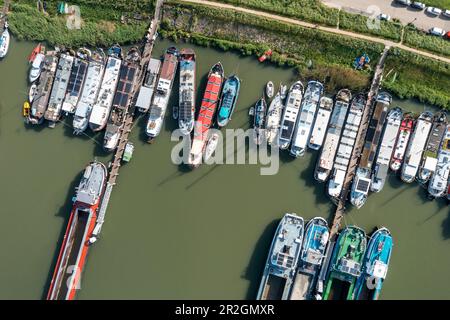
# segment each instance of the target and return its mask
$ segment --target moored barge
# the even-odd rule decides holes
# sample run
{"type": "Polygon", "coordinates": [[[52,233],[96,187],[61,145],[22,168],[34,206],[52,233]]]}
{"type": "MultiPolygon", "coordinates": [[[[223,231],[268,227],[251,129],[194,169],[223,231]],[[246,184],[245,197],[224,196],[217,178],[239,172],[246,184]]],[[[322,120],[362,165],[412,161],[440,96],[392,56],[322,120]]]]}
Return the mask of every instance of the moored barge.
{"type": "Polygon", "coordinates": [[[219,100],[220,93],[224,77],[224,70],[221,63],[217,62],[210,70],[207,78],[207,82],[200,108],[194,128],[194,134],[191,148],[188,160],[188,165],[192,168],[198,167],[201,163],[205,146],[209,136],[208,132],[212,124],[219,100]]]}
{"type": "Polygon", "coordinates": [[[325,182],[328,178],[333,166],[336,153],[349,106],[350,101],[352,97],[351,92],[347,89],[342,89],[337,93],[334,107],[328,127],[326,137],[317,162],[314,174],[315,179],[321,182],[325,182]]]}
{"type": "Polygon", "coordinates": [[[257,300],[287,300],[290,296],[291,289],[293,284],[303,241],[304,231],[304,219],[294,214],[287,213],[282,219],[278,226],[271,245],[257,296],[257,300]]]}
{"type": "Polygon", "coordinates": [[[288,148],[291,142],[296,123],[302,100],[304,88],[302,83],[300,81],[296,81],[290,88],[287,98],[283,114],[279,131],[278,145],[280,149],[284,150],[288,148]]]}
{"type": "Polygon", "coordinates": [[[89,248],[89,241],[96,222],[98,208],[105,188],[107,176],[107,171],[105,165],[99,162],[92,162],[86,167],[73,199],[74,202],[67,227],[57,261],[47,296],[47,300],[73,300],[80,285],[81,276],[86,260],[89,248]]]}
{"type": "Polygon", "coordinates": [[[181,134],[186,135],[190,134],[194,126],[195,115],[196,83],[196,56],[194,51],[189,48],[184,48],[180,50],[179,61],[180,59],[179,89],[178,124],[181,134]]]}
{"type": "Polygon", "coordinates": [[[319,150],[323,143],[325,137],[332,112],[333,108],[333,102],[331,98],[327,97],[321,97],[319,104],[319,107],[318,111],[311,134],[308,144],[308,147],[314,150],[319,150]]]}

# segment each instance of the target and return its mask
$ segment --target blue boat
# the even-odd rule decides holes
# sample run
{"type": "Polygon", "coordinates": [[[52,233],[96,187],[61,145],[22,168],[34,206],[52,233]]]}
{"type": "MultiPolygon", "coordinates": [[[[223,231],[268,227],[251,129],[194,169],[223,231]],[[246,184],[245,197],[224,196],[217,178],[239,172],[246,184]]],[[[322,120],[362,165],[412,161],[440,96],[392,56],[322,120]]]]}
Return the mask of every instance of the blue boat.
{"type": "Polygon", "coordinates": [[[295,275],[302,245],[304,230],[304,219],[294,214],[287,213],[282,219],[279,224],[272,242],[261,282],[257,296],[257,300],[288,300],[295,275]]]}
{"type": "Polygon", "coordinates": [[[235,75],[230,76],[224,83],[221,100],[217,117],[217,123],[219,127],[223,127],[228,124],[231,119],[232,114],[235,108],[239,93],[240,87],[240,79],[235,75]]]}
{"type": "Polygon", "coordinates": [[[317,287],[319,275],[325,256],[326,249],[329,238],[329,230],[327,222],[324,218],[316,217],[309,221],[307,225],[301,252],[298,264],[298,271],[296,275],[290,298],[292,300],[321,300],[321,290],[316,290],[317,287]]]}
{"type": "Polygon", "coordinates": [[[369,241],[368,247],[364,261],[363,270],[363,275],[358,280],[355,291],[356,297],[359,300],[377,300],[380,294],[384,280],[386,277],[390,260],[393,244],[392,237],[389,230],[383,227],[379,229],[374,233],[369,241]]]}

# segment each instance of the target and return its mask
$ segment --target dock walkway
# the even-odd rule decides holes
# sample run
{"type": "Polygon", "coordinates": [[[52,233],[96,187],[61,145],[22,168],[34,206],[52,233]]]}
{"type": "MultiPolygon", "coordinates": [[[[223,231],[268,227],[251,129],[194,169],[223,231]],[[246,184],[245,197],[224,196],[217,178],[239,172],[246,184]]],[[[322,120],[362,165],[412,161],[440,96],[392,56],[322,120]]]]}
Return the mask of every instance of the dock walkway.
{"type": "Polygon", "coordinates": [[[341,225],[341,221],[343,217],[346,208],[345,205],[351,188],[351,184],[355,174],[358,163],[364,144],[365,137],[373,110],[375,104],[374,102],[377,96],[379,88],[381,84],[385,60],[390,47],[386,46],[380,58],[375,70],[374,75],[363,114],[361,124],[358,131],[355,144],[344,181],[342,191],[338,200],[333,222],[331,227],[330,238],[334,240],[341,225]]]}
{"type": "Polygon", "coordinates": [[[127,113],[124,118],[124,124],[120,132],[120,136],[117,148],[112,162],[109,167],[109,176],[106,189],[101,204],[97,220],[97,224],[92,235],[97,237],[101,230],[107,210],[113,187],[115,186],[121,165],[121,161],[128,139],[130,133],[133,127],[134,115],[134,106],[137,95],[145,77],[146,67],[150,60],[154,44],[156,37],[161,15],[161,8],[164,0],[157,0],[155,7],[155,13],[145,38],[145,43],[142,51],[138,79],[134,84],[131,92],[133,97],[130,102],[127,113]]]}

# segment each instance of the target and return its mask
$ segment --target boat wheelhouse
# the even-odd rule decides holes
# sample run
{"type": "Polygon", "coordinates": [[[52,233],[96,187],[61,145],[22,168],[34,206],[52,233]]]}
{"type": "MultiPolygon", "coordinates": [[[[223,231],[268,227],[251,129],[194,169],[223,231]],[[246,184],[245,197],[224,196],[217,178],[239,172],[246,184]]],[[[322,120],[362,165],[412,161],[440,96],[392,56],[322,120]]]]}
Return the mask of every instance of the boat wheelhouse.
{"type": "Polygon", "coordinates": [[[135,105],[139,112],[143,113],[147,112],[150,107],[158,77],[159,72],[161,64],[161,60],[157,59],[151,58],[148,64],[146,73],[144,77],[144,80],[139,92],[135,105]]]}
{"type": "Polygon", "coordinates": [[[257,295],[257,300],[286,300],[289,298],[295,275],[302,246],[304,231],[304,219],[294,214],[287,213],[282,219],[278,226],[271,245],[263,274],[262,280],[257,295]]]}
{"type": "Polygon", "coordinates": [[[297,121],[291,144],[290,154],[295,157],[303,156],[305,153],[315,117],[319,101],[321,96],[323,92],[323,87],[322,83],[315,81],[309,81],[303,99],[300,112],[297,121]]]}
{"type": "Polygon", "coordinates": [[[328,127],[326,137],[317,162],[314,174],[315,179],[321,182],[325,182],[328,178],[333,166],[336,153],[349,106],[350,101],[352,97],[351,92],[347,89],[342,89],[337,93],[334,107],[328,127]]]}

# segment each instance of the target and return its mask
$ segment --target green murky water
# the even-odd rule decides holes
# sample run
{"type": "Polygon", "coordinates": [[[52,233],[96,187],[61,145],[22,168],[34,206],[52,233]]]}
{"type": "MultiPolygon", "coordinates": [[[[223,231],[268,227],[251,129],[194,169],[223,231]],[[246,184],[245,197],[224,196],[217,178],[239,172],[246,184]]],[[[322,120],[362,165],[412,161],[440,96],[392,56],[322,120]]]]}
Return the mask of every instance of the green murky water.
{"type": "MultiPolygon", "coordinates": [[[[121,169],[118,183],[113,192],[100,240],[91,248],[78,299],[182,299],[233,299],[254,298],[276,224],[284,212],[296,212],[307,219],[319,215],[331,219],[333,208],[325,194],[324,187],[313,180],[313,170],[317,154],[309,151],[304,158],[294,160],[282,155],[279,173],[273,176],[260,176],[260,165],[226,165],[204,166],[192,172],[171,163],[170,152],[175,143],[170,141],[170,134],[176,125],[168,111],[164,131],[153,145],[146,144],[143,138],[143,121],[139,121],[130,138],[137,146],[132,161],[121,169]]],[[[21,106],[27,94],[27,57],[34,44],[12,41],[8,58],[0,62],[0,259],[0,299],[39,299],[45,296],[70,211],[70,200],[85,164],[95,158],[107,162],[112,158],[101,151],[102,134],[73,138],[71,127],[60,124],[54,129],[25,127],[21,117],[21,106]]],[[[445,201],[427,201],[425,192],[417,184],[405,185],[392,175],[381,194],[372,194],[362,210],[350,210],[346,217],[346,224],[358,224],[369,232],[376,226],[387,226],[394,236],[395,246],[389,272],[381,298],[450,298],[448,267],[450,263],[450,216],[445,201]]],[[[220,59],[227,74],[237,72],[243,81],[239,101],[230,128],[249,127],[248,109],[258,99],[266,80],[290,82],[295,80],[292,71],[259,64],[255,58],[242,58],[232,53],[225,53],[205,48],[196,48],[198,63],[198,80],[202,82],[210,66],[220,59]]],[[[397,102],[406,109],[420,111],[424,106],[408,101],[397,102]]],[[[158,57],[171,43],[164,41],[158,43],[154,53],[158,57]]]]}

